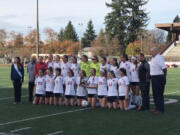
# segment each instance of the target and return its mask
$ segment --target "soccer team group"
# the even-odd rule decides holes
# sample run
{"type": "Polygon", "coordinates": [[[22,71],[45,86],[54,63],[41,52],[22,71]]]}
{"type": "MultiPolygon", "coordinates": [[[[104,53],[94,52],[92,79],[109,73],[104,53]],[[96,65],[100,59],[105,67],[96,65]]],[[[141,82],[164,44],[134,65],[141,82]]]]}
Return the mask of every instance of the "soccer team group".
{"type": "Polygon", "coordinates": [[[100,106],[102,108],[116,109],[127,110],[131,109],[135,107],[140,108],[142,103],[141,102],[140,90],[139,85],[139,73],[138,73],[140,61],[139,62],[139,57],[132,56],[129,61],[127,55],[123,55],[119,58],[121,59],[113,58],[107,61],[106,57],[101,57],[93,56],[89,62],[87,55],[83,55],[80,59],[80,61],[77,60],[77,57],[73,56],[70,58],[64,54],[61,61],[58,55],[53,58],[53,56],[49,54],[47,63],[42,57],[39,57],[39,61],[43,61],[47,65],[47,69],[39,69],[35,80],[34,97],[33,104],[42,104],[66,106],[84,106],[83,101],[87,101],[88,105],[92,107],[100,106]]]}

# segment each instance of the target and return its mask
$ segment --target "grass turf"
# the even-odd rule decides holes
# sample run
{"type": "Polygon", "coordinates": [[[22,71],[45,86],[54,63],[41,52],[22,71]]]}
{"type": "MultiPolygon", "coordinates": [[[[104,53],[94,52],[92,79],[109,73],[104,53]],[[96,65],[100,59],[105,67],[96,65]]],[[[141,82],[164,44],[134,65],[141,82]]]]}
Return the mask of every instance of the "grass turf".
{"type": "MultiPolygon", "coordinates": [[[[180,123],[180,106],[179,102],[175,104],[169,104],[165,106],[166,111],[164,115],[156,115],[150,112],[138,112],[134,110],[128,111],[122,111],[118,110],[116,111],[104,109],[96,109],[78,110],[83,108],[71,107],[60,107],[41,105],[33,105],[28,103],[27,90],[27,76],[25,76],[25,81],[23,85],[22,95],[26,95],[22,99],[22,104],[13,105],[13,91],[11,82],[9,76],[10,67],[0,67],[0,133],[7,133],[15,129],[19,129],[27,127],[31,127],[30,129],[17,132],[16,134],[27,135],[44,135],[58,131],[64,131],[58,134],[71,135],[131,135],[180,135],[180,129],[179,127],[180,123]],[[19,120],[23,120],[25,119],[27,120],[18,122],[19,120]],[[15,121],[14,124],[10,122],[15,121]],[[41,118],[38,117],[45,116],[41,118]]],[[[165,98],[174,98],[180,100],[180,69],[169,69],[168,72],[167,83],[165,93],[165,98]]],[[[155,107],[152,104],[151,108],[155,107]]]]}

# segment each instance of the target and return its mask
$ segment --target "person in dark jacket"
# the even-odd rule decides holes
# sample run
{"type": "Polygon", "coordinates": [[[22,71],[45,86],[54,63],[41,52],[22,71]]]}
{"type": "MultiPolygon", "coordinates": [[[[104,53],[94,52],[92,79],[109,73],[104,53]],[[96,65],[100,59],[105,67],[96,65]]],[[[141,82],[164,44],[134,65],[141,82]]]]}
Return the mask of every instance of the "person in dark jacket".
{"type": "Polygon", "coordinates": [[[24,68],[22,64],[21,65],[21,61],[19,57],[15,57],[14,62],[11,67],[11,79],[14,89],[14,104],[20,103],[21,101],[21,88],[22,84],[24,81],[24,68]]]}
{"type": "Polygon", "coordinates": [[[149,94],[150,88],[150,66],[146,60],[145,61],[145,57],[143,53],[142,53],[140,54],[139,54],[138,58],[140,62],[139,68],[138,70],[138,74],[140,83],[139,84],[141,92],[142,100],[142,106],[140,110],[138,111],[142,111],[149,110],[150,108],[150,98],[149,94]]]}

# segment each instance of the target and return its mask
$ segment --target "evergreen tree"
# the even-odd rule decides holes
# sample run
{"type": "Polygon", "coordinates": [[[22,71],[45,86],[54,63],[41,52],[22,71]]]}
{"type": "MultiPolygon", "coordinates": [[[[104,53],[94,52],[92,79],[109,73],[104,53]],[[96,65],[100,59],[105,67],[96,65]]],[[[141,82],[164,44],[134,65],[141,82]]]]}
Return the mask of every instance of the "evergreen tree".
{"type": "Polygon", "coordinates": [[[127,14],[128,12],[126,8],[125,9],[126,5],[124,1],[125,0],[113,0],[111,4],[106,3],[106,6],[110,8],[112,8],[112,12],[108,13],[108,14],[105,18],[105,23],[106,27],[105,29],[107,34],[111,36],[112,38],[116,36],[117,36],[118,39],[120,44],[124,46],[125,46],[125,34],[127,18],[127,14]]]}
{"type": "Polygon", "coordinates": [[[92,20],[91,19],[88,23],[88,25],[85,33],[84,34],[84,35],[81,40],[81,41],[83,48],[86,47],[90,47],[91,46],[91,42],[95,40],[96,36],[93,24],[92,20]]]}
{"type": "Polygon", "coordinates": [[[137,38],[138,32],[145,26],[148,19],[147,14],[143,9],[140,9],[148,2],[145,0],[112,0],[112,2],[111,4],[107,4],[106,2],[107,7],[109,7],[113,10],[105,17],[106,33],[109,35],[113,38],[116,37],[118,38],[120,45],[122,45],[124,48],[125,50],[126,45],[136,40],[137,38]]]}
{"type": "Polygon", "coordinates": [[[64,31],[65,30],[61,29],[58,35],[58,38],[59,42],[64,41],[64,31]]]}
{"type": "MultiPolygon", "coordinates": [[[[168,34],[166,40],[167,43],[171,41],[172,39],[172,32],[168,32],[168,34]]],[[[174,18],[173,22],[176,23],[180,22],[180,17],[178,15],[174,18]]]]}
{"type": "Polygon", "coordinates": [[[129,0],[131,1],[127,1],[128,6],[130,10],[129,11],[128,20],[127,25],[129,21],[129,24],[127,28],[127,44],[134,42],[136,40],[137,40],[139,32],[146,26],[147,26],[148,17],[147,14],[144,9],[142,9],[143,6],[147,4],[147,0],[129,0]]]}
{"type": "Polygon", "coordinates": [[[74,26],[73,26],[71,21],[70,20],[66,27],[63,33],[63,40],[67,40],[76,41],[74,42],[78,41],[78,37],[76,32],[74,26]]]}

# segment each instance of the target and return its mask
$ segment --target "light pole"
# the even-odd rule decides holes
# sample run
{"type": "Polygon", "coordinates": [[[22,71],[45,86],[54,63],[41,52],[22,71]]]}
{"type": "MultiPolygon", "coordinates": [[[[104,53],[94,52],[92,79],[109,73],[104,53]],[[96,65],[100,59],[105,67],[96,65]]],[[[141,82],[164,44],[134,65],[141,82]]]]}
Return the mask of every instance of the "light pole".
{"type": "Polygon", "coordinates": [[[39,0],[37,0],[37,38],[36,51],[37,57],[39,57],[39,47],[40,43],[39,38],[39,0]]]}

